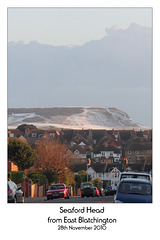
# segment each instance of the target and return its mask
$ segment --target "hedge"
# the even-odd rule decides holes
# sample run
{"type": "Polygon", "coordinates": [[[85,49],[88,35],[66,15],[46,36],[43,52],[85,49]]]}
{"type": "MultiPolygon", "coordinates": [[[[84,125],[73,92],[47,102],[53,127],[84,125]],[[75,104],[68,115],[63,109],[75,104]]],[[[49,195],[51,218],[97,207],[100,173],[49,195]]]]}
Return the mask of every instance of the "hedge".
{"type": "Polygon", "coordinates": [[[58,183],[59,182],[59,178],[56,172],[54,172],[51,170],[48,169],[44,171],[43,174],[45,175],[49,182],[49,184],[54,183],[58,183]]]}
{"type": "Polygon", "coordinates": [[[8,178],[10,179],[17,184],[24,182],[23,181],[23,171],[10,171],[12,172],[8,172],[8,178]]]}
{"type": "Polygon", "coordinates": [[[39,184],[41,185],[45,184],[46,180],[46,176],[44,174],[40,173],[30,173],[28,176],[28,178],[32,180],[34,184],[37,183],[37,182],[39,178],[39,184]]]}

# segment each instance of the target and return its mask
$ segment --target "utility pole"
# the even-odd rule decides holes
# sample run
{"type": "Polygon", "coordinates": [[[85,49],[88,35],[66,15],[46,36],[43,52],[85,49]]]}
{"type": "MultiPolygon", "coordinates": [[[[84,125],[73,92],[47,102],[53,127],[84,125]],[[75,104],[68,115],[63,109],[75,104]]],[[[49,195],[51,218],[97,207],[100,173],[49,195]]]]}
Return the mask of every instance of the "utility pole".
{"type": "Polygon", "coordinates": [[[87,183],[88,181],[88,167],[91,163],[91,159],[89,158],[88,157],[87,170],[87,183]]]}

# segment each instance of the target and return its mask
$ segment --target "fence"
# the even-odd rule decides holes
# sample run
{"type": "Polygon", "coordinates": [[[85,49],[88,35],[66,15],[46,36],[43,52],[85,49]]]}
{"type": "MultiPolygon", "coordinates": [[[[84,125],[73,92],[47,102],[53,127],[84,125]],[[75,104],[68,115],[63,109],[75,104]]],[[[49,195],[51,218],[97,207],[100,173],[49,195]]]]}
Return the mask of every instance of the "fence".
{"type": "MultiPolygon", "coordinates": [[[[30,179],[26,179],[20,184],[16,184],[19,186],[17,187],[22,186],[23,188],[22,190],[24,194],[24,197],[33,197],[31,198],[38,197],[45,197],[46,195],[46,193],[49,188],[49,183],[47,179],[45,183],[46,184],[44,184],[40,186],[39,183],[39,179],[36,184],[32,184],[31,180],[30,179]]],[[[80,196],[81,194],[80,188],[71,187],[70,185],[69,190],[70,197],[71,196],[80,196]]]]}
{"type": "Polygon", "coordinates": [[[46,191],[48,190],[49,186],[48,180],[46,180],[45,185],[44,183],[41,187],[39,184],[39,179],[36,184],[32,184],[31,181],[32,180],[26,179],[20,184],[16,184],[19,186],[22,186],[23,188],[24,197],[42,197],[46,196],[46,191]]]}

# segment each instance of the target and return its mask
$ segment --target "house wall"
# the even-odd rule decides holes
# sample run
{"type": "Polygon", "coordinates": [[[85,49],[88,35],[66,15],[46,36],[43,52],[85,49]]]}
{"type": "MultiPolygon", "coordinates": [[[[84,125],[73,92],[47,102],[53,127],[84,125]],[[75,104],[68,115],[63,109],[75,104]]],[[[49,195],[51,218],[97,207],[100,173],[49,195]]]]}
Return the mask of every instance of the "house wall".
{"type": "Polygon", "coordinates": [[[9,160],[8,161],[8,171],[18,171],[18,167],[12,162],[9,160]]]}
{"type": "Polygon", "coordinates": [[[146,160],[147,157],[150,157],[150,150],[144,150],[142,151],[125,151],[125,156],[128,160],[128,163],[132,163],[136,164],[137,163],[141,163],[142,158],[143,159],[146,160]]]}

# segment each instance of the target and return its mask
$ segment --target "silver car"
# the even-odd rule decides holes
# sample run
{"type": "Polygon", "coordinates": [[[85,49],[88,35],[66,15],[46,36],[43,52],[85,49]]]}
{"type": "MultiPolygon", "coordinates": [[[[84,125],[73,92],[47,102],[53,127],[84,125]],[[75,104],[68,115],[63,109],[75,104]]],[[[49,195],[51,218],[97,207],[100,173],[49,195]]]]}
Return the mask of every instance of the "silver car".
{"type": "Polygon", "coordinates": [[[24,201],[24,195],[22,189],[21,191],[22,187],[18,187],[13,181],[8,181],[8,202],[11,203],[23,203],[24,201]]]}

